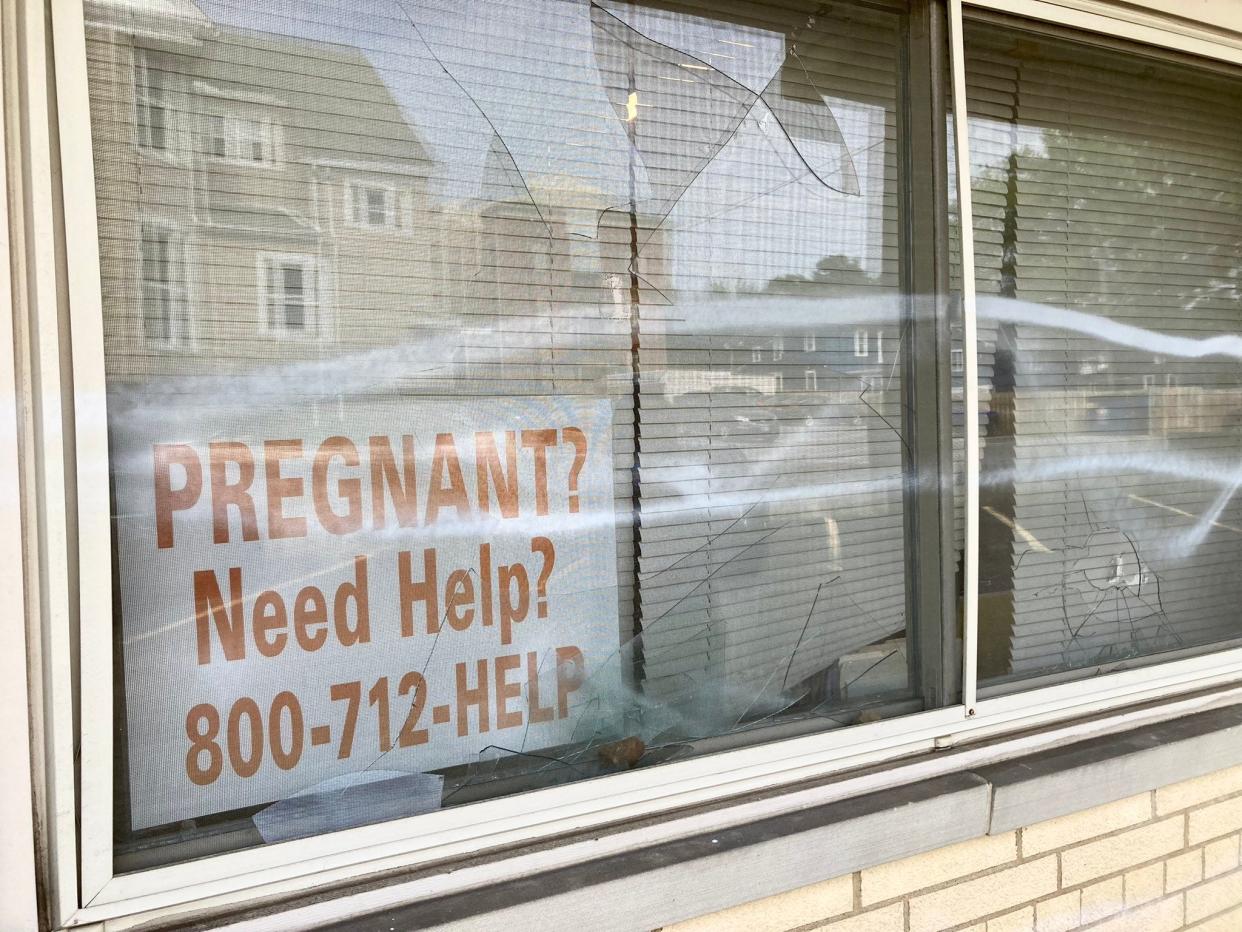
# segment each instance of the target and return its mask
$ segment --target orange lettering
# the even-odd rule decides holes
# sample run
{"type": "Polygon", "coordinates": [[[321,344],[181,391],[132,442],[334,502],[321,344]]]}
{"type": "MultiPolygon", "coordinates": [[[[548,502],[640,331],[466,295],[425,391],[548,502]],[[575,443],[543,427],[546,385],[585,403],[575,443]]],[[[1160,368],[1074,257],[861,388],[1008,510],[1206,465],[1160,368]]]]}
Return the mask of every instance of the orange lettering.
{"type": "Polygon", "coordinates": [[[294,607],[294,627],[295,637],[299,645],[308,652],[317,650],[325,644],[327,639],[327,607],[324,595],[318,588],[311,586],[301,590],[295,598],[294,607]]]}
{"type": "Polygon", "coordinates": [[[489,478],[496,491],[496,499],[501,516],[505,518],[518,517],[519,499],[516,435],[514,431],[505,431],[507,475],[501,464],[493,433],[479,431],[475,436],[477,494],[479,510],[483,514],[490,514],[489,478]]]}
{"type": "Polygon", "coordinates": [[[353,442],[346,437],[334,436],[325,440],[317,450],[312,468],[312,493],[316,514],[321,525],[331,534],[342,535],[359,530],[363,524],[362,501],[362,482],[356,477],[340,479],[337,484],[337,495],[348,504],[345,514],[338,514],[333,510],[328,494],[328,475],[331,462],[334,458],[340,458],[348,468],[359,466],[359,454],[353,442]]]}
{"type": "Polygon", "coordinates": [[[534,455],[534,477],[537,515],[545,515],[549,514],[547,479],[547,448],[557,444],[557,431],[553,429],[523,430],[521,434],[523,446],[532,450],[534,455]]]}
{"type": "Polygon", "coordinates": [[[446,585],[446,617],[451,627],[455,630],[462,631],[467,629],[475,618],[474,599],[474,585],[468,570],[454,570],[449,576],[446,585]],[[464,607],[465,611],[458,611],[464,607]]]}
{"type": "Polygon", "coordinates": [[[253,541],[259,539],[254,502],[248,491],[254,479],[255,467],[253,458],[246,444],[232,441],[209,442],[209,466],[211,485],[213,540],[216,544],[228,543],[230,539],[228,508],[234,505],[238,510],[241,522],[243,541],[253,541]],[[230,461],[238,466],[238,482],[228,483],[227,465],[230,461]]]}
{"type": "Polygon", "coordinates": [[[229,582],[230,598],[227,610],[214,572],[207,570],[196,571],[193,575],[193,589],[195,609],[197,652],[198,663],[202,665],[211,662],[210,623],[214,620],[219,641],[226,661],[241,660],[245,655],[244,617],[242,612],[241,567],[229,568],[229,582]]]}
{"type": "Polygon", "coordinates": [[[267,499],[268,535],[271,539],[306,537],[306,519],[300,516],[285,517],[282,500],[303,495],[304,481],[298,477],[288,477],[281,474],[282,460],[300,457],[302,453],[302,440],[291,439],[267,441],[263,443],[267,499]]]}
{"type": "Polygon", "coordinates": [[[460,518],[468,518],[470,508],[463,475],[452,434],[448,433],[438,433],[431,468],[425,523],[430,524],[436,521],[439,511],[449,507],[456,508],[460,518]],[[443,485],[446,471],[449,485],[443,485]]]}
{"type": "Polygon", "coordinates": [[[202,470],[198,455],[193,448],[185,444],[155,444],[153,448],[154,456],[154,481],[157,547],[163,549],[173,546],[173,529],[172,512],[189,508],[196,502],[202,490],[202,470]],[[171,489],[171,467],[174,463],[185,469],[185,482],[179,490],[171,489]]]}
{"type": "Polygon", "coordinates": [[[517,670],[521,664],[521,656],[516,654],[496,657],[494,662],[496,693],[495,702],[496,710],[496,729],[518,727],[523,724],[522,712],[509,710],[509,700],[521,698],[521,684],[516,682],[509,682],[508,675],[511,671],[517,670]]]}
{"type": "Polygon", "coordinates": [[[386,511],[384,499],[384,488],[388,489],[396,513],[398,526],[407,528],[417,524],[416,469],[413,436],[402,434],[402,469],[399,475],[389,437],[383,436],[373,436],[369,438],[369,447],[372,493],[373,526],[378,529],[386,527],[386,511]]]}

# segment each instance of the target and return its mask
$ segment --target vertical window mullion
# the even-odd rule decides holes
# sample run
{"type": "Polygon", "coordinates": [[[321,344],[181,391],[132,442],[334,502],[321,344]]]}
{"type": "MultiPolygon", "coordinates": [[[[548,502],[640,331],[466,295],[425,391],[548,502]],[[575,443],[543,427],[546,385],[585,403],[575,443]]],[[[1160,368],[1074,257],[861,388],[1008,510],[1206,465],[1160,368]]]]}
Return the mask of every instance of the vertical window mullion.
{"type": "MultiPolygon", "coordinates": [[[[906,564],[912,649],[908,653],[911,682],[928,709],[953,704],[959,691],[955,628],[956,588],[952,583],[956,569],[953,533],[952,431],[949,350],[949,279],[948,198],[946,44],[943,6],[936,0],[913,2],[906,43],[900,129],[903,185],[900,202],[902,236],[906,238],[902,291],[908,298],[898,358],[904,369],[903,386],[906,564]]],[[[854,334],[854,354],[871,356],[870,333],[861,329],[854,334]]],[[[876,333],[877,354],[882,338],[876,333]]]]}
{"type": "Polygon", "coordinates": [[[962,312],[964,360],[963,398],[965,441],[965,545],[963,557],[963,667],[962,699],[968,716],[975,714],[977,682],[979,494],[979,451],[977,341],[973,243],[973,222],[963,29],[962,0],[948,0],[948,7],[953,126],[955,146],[957,191],[960,221],[962,312]]]}

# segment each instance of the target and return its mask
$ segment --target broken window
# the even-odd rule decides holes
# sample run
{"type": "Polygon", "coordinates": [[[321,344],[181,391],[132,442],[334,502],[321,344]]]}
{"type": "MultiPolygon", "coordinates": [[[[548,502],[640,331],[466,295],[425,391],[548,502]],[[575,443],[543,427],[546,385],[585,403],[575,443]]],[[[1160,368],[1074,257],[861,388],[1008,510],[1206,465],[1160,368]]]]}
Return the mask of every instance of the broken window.
{"type": "Polygon", "coordinates": [[[1154,655],[1172,656],[1238,639],[1242,579],[1234,568],[1242,551],[1242,510],[1238,453],[1242,429],[1238,270],[1242,260],[1242,132],[1236,119],[1239,77],[980,24],[966,33],[983,396],[989,399],[982,439],[979,629],[980,678],[995,684],[1075,671],[1077,677],[1118,669],[1154,655]]]}
{"type": "Polygon", "coordinates": [[[87,0],[88,15],[111,27],[88,31],[99,211],[114,232],[101,239],[116,564],[118,867],[123,870],[348,827],[949,705],[958,691],[952,498],[949,367],[935,336],[948,328],[943,80],[944,49],[930,46],[927,3],[755,4],[526,0],[464,7],[331,2],[295,11],[199,0],[194,15],[165,19],[160,6],[87,0]],[[197,154],[153,177],[116,141],[114,49],[163,32],[161,67],[192,93],[162,102],[201,134],[197,154]],[[144,272],[123,232],[153,216],[175,218],[197,245],[184,271],[198,354],[174,360],[133,335],[152,325],[124,294],[144,272]],[[248,119],[233,135],[211,107],[244,100],[248,119]],[[264,131],[280,126],[280,159],[264,131]]]}

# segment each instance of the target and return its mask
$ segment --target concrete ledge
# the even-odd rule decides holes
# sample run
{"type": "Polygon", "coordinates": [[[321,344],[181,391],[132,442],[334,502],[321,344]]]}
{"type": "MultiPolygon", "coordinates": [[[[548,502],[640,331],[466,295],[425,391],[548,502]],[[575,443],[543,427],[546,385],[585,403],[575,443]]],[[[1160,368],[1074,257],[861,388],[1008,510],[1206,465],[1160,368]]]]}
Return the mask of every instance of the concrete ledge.
{"type": "Polygon", "coordinates": [[[712,833],[683,839],[475,891],[466,892],[326,927],[351,932],[388,932],[392,929],[546,930],[552,916],[556,927],[619,931],[654,928],[984,834],[989,816],[989,789],[984,779],[969,773],[958,773],[882,792],[860,796],[712,833]]]}
{"type": "Polygon", "coordinates": [[[1242,763],[1242,704],[1075,743],[1003,762],[645,849],[484,889],[420,903],[327,927],[332,929],[386,932],[393,928],[472,930],[544,930],[553,916],[557,927],[615,930],[651,929],[983,835],[1002,832],[1093,807],[1242,763]]]}
{"type": "Polygon", "coordinates": [[[973,770],[991,785],[994,794],[988,832],[994,834],[1090,808],[1242,763],[1242,705],[1228,707],[1087,741],[973,770]]]}
{"type": "MultiPolygon", "coordinates": [[[[293,900],[275,901],[238,913],[181,924],[181,929],[234,929],[309,928],[385,932],[396,929],[482,930],[539,930],[582,927],[597,930],[645,930],[749,902],[948,845],[1037,823],[1242,764],[1242,703],[1088,738],[995,763],[967,765],[982,758],[968,745],[874,769],[885,773],[918,772],[922,763],[938,761],[940,775],[853,796],[799,808],[710,832],[643,844],[641,824],[624,827],[639,839],[621,852],[522,875],[513,870],[506,879],[441,896],[400,892],[407,879],[397,876],[293,900]],[[960,770],[952,767],[956,756],[963,758],[960,770]]],[[[540,843],[553,849],[573,841],[563,838],[540,843]]],[[[504,860],[523,856],[523,849],[494,856],[504,860]]]]}

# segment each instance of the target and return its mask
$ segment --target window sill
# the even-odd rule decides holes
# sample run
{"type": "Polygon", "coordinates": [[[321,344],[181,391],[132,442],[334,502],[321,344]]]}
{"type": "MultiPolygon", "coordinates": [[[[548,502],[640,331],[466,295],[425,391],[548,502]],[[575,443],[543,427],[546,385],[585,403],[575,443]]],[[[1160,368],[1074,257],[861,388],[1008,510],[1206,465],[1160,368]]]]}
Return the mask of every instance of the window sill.
{"type": "Polygon", "coordinates": [[[252,904],[243,912],[200,914],[201,927],[182,916],[178,928],[378,930],[396,928],[543,929],[554,915],[558,927],[606,929],[656,928],[944,846],[1058,817],[1242,763],[1242,691],[1233,686],[1194,697],[909,758],[901,762],[651,819],[395,875],[375,877],[296,899],[252,904]],[[771,814],[740,821],[728,817],[740,804],[759,802],[771,814]],[[689,829],[682,837],[670,837],[670,824],[681,822],[689,829]],[[858,793],[868,783],[885,788],[858,793]]]}

